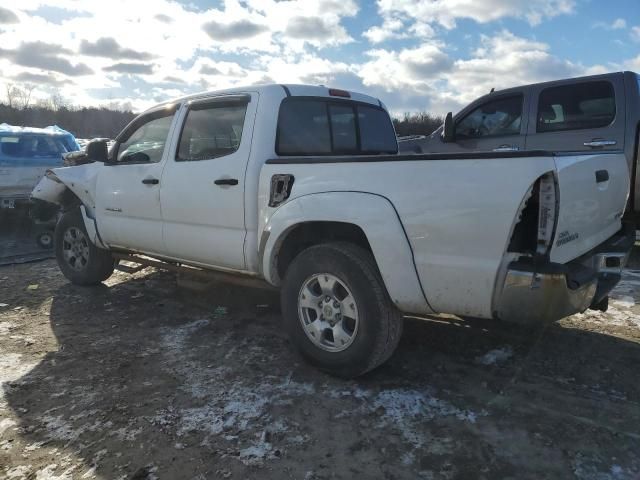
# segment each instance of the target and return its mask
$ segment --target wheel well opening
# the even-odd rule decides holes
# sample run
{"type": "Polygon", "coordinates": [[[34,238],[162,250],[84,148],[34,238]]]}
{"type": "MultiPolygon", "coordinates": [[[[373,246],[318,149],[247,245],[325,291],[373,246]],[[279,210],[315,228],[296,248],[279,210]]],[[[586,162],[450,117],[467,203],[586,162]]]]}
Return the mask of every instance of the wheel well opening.
{"type": "Polygon", "coordinates": [[[297,225],[286,235],[278,251],[277,257],[275,259],[275,264],[279,278],[282,279],[289,265],[298,254],[311,246],[323,243],[339,241],[344,241],[352,243],[361,247],[370,252],[373,252],[365,234],[359,226],[349,223],[320,221],[318,222],[308,222],[297,225]]]}

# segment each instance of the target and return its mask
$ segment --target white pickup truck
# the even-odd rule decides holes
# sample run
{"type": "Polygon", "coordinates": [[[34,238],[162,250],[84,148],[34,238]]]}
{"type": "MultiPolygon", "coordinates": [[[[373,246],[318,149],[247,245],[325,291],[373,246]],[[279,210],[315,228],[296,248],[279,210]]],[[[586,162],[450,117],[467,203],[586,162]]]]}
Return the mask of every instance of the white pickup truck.
{"type": "Polygon", "coordinates": [[[359,376],[384,362],[394,351],[401,335],[403,314],[445,313],[527,323],[553,321],[588,308],[606,308],[607,295],[619,279],[634,239],[621,222],[629,191],[629,172],[624,154],[613,151],[560,154],[544,151],[398,155],[395,133],[387,112],[380,100],[361,94],[317,86],[267,85],[198,94],[162,104],[140,115],[119,135],[109,154],[104,142],[92,142],[87,149],[92,163],[50,170],[33,192],[35,198],[63,205],[65,211],[56,228],[56,252],[61,271],[74,283],[89,286],[109,278],[118,260],[125,258],[173,269],[194,268],[259,279],[280,288],[284,321],[293,341],[307,360],[330,373],[347,377],[359,376]]]}

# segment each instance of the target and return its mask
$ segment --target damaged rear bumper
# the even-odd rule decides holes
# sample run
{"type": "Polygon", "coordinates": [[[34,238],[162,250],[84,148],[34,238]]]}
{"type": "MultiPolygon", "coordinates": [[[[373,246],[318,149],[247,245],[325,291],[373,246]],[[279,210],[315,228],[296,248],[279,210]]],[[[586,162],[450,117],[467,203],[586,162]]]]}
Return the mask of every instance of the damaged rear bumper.
{"type": "Polygon", "coordinates": [[[606,299],[609,293],[621,279],[622,270],[626,264],[635,240],[635,228],[627,226],[617,234],[586,254],[566,264],[549,263],[541,264],[521,261],[513,262],[509,265],[500,299],[497,306],[496,315],[500,320],[527,325],[537,324],[554,321],[599,305],[606,299]]]}

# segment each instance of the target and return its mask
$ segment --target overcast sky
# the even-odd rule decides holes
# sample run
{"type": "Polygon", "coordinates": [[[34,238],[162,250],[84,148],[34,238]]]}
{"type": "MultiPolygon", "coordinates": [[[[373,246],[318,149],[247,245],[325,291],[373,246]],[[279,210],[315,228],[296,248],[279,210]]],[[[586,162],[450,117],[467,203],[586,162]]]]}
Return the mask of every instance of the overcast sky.
{"type": "Polygon", "coordinates": [[[0,83],[35,84],[34,96],[43,98],[58,90],[67,101],[76,105],[119,104],[138,110],[186,93],[259,83],[300,83],[319,84],[367,92],[381,98],[394,113],[425,110],[438,113],[454,110],[491,89],[572,76],[626,69],[640,71],[640,0],[358,0],[232,0],[219,2],[152,0],[58,0],[52,3],[34,0],[0,0],[0,83]]]}

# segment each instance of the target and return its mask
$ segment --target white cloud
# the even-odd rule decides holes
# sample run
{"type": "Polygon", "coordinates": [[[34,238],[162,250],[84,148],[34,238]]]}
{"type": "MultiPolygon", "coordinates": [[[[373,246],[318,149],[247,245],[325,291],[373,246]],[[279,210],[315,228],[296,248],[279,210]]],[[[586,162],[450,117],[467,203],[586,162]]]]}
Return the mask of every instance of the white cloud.
{"type": "MultiPolygon", "coordinates": [[[[149,3],[124,0],[58,0],[54,3],[41,0],[22,0],[18,3],[7,0],[0,0],[0,83],[31,81],[38,84],[42,96],[56,85],[71,102],[81,104],[91,98],[86,92],[103,97],[107,88],[120,87],[129,79],[144,85],[180,85],[184,93],[198,88],[267,81],[274,73],[264,69],[264,62],[248,67],[261,54],[285,59],[285,64],[295,66],[301,57],[308,54],[308,50],[339,46],[354,41],[341,23],[344,18],[358,14],[358,7],[354,0],[292,0],[285,2],[274,0],[225,0],[220,7],[201,10],[170,0],[153,1],[153,16],[149,11],[149,3]],[[248,60],[242,66],[235,64],[234,72],[243,72],[241,76],[230,75],[229,62],[212,62],[222,72],[218,75],[199,71],[203,64],[196,61],[195,69],[189,66],[195,59],[216,57],[220,54],[241,54],[248,60]],[[53,8],[62,15],[63,20],[49,21],[38,11],[42,7],[53,8]]],[[[307,72],[310,77],[329,78],[325,67],[318,72],[307,72]]],[[[136,97],[136,102],[142,104],[147,93],[143,90],[136,97]]],[[[278,78],[299,78],[289,73],[278,78]]],[[[93,97],[93,104],[101,101],[93,97]]]]}
{"type": "Polygon", "coordinates": [[[357,70],[364,85],[370,87],[380,87],[390,93],[402,91],[404,95],[429,95],[430,108],[441,114],[446,109],[456,110],[472,100],[489,92],[491,88],[501,89],[513,86],[578,75],[585,72],[584,67],[558,58],[549,53],[548,45],[518,37],[507,31],[503,31],[493,36],[483,36],[480,45],[470,58],[453,60],[442,50],[443,46],[432,42],[416,48],[397,51],[381,49],[372,50],[367,53],[372,58],[357,70]]]}
{"type": "Polygon", "coordinates": [[[637,72],[640,72],[640,55],[638,55],[638,56],[634,58],[629,60],[625,63],[624,68],[637,72]]]}
{"type": "Polygon", "coordinates": [[[593,26],[597,28],[601,28],[607,30],[623,30],[627,28],[627,23],[625,19],[621,18],[618,18],[609,23],[601,21],[597,21],[593,26]]]}
{"type": "Polygon", "coordinates": [[[470,19],[480,23],[485,23],[509,17],[526,19],[531,25],[537,25],[545,18],[550,18],[560,15],[572,13],[575,6],[575,0],[426,0],[422,1],[408,0],[377,0],[378,11],[383,21],[381,25],[372,27],[365,32],[364,36],[374,43],[378,43],[391,38],[405,38],[409,35],[420,38],[431,38],[434,34],[434,24],[447,29],[452,29],[456,27],[456,21],[460,19],[470,19]]]}
{"type": "Polygon", "coordinates": [[[627,25],[625,20],[621,18],[617,18],[611,25],[611,28],[615,30],[620,29],[625,29],[627,25]]]}
{"type": "Polygon", "coordinates": [[[630,29],[630,33],[632,40],[637,41],[635,42],[640,42],[640,25],[636,26],[634,26],[630,29]]]}

